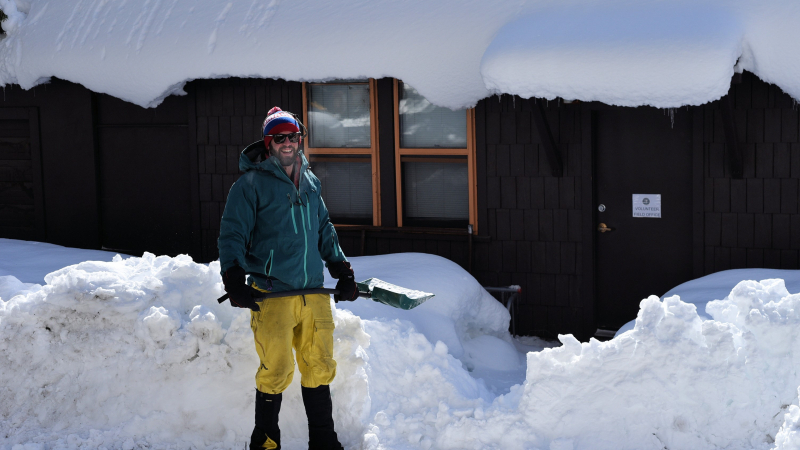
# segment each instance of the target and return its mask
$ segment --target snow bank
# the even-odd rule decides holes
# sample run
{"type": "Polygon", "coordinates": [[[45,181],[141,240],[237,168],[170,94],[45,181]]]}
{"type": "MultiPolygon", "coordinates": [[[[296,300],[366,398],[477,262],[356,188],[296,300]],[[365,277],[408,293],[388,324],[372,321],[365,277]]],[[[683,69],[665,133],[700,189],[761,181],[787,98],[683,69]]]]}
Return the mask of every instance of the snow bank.
{"type": "Polygon", "coordinates": [[[558,0],[397,2],[383,0],[369,2],[279,1],[150,0],[142,2],[91,0],[60,2],[41,0],[0,0],[0,7],[9,17],[2,25],[9,35],[0,45],[0,84],[17,83],[27,89],[56,76],[143,106],[155,106],[170,94],[181,94],[186,80],[232,76],[278,78],[301,81],[392,76],[406,81],[434,104],[455,108],[467,107],[496,92],[551,98],[598,100],[616,105],[671,107],[709,102],[725,94],[735,65],[779,86],[794,97],[800,99],[799,4],[792,0],[704,0],[698,1],[558,0]]]}
{"type": "MultiPolygon", "coordinates": [[[[800,292],[800,271],[796,270],[766,269],[731,269],[710,274],[681,284],[671,289],[661,297],[662,300],[674,296],[679,296],[683,302],[694,304],[700,318],[704,320],[712,319],[710,314],[706,312],[706,306],[710,301],[726,299],[731,290],[742,280],[782,279],[790,292],[800,292]]],[[[623,325],[616,333],[617,336],[634,328],[635,319],[623,325]]]]}
{"type": "Polygon", "coordinates": [[[492,407],[470,417],[452,417],[437,436],[437,448],[576,449],[767,449],[775,442],[778,448],[797,448],[799,411],[797,407],[800,361],[799,331],[800,317],[800,294],[789,295],[782,280],[739,282],[725,301],[710,302],[709,312],[715,320],[702,321],[693,306],[674,297],[661,301],[654,296],[642,301],[635,329],[607,342],[580,343],[569,335],[559,337],[564,346],[528,354],[528,376],[522,387],[495,401],[492,407]]]}
{"type": "MultiPolygon", "coordinates": [[[[117,253],[97,250],[89,250],[66,247],[48,243],[0,238],[0,247],[2,251],[0,259],[0,277],[12,275],[21,282],[39,284],[44,282],[45,275],[56,270],[88,260],[111,261],[117,253]]],[[[0,297],[9,298],[8,294],[4,296],[0,289],[0,297]]]]}
{"type": "MultiPolygon", "coordinates": [[[[481,292],[474,280],[450,262],[431,255],[403,254],[352,259],[359,278],[378,275],[396,284],[432,291],[438,296],[407,314],[363,300],[335,305],[337,376],[332,386],[336,427],[348,449],[617,449],[797,449],[800,435],[800,294],[789,294],[782,280],[742,281],[722,300],[709,302],[707,310],[713,320],[701,320],[694,306],[676,297],[643,299],[634,329],[609,341],[581,343],[570,335],[560,336],[562,347],[527,353],[526,381],[497,397],[469,373],[470,367],[513,367],[513,354],[508,352],[507,311],[481,292]]],[[[258,363],[249,326],[249,312],[215,303],[222,291],[217,263],[198,265],[185,255],[174,258],[146,254],[141,258],[116,258],[111,262],[84,262],[49,274],[43,287],[0,301],[0,379],[7,380],[0,387],[0,449],[7,450],[18,444],[57,448],[242,448],[252,428],[254,374],[258,363]]],[[[280,421],[287,450],[304,448],[307,431],[297,381],[286,392],[280,421]]]]}
{"type": "MultiPolygon", "coordinates": [[[[222,293],[218,262],[204,267],[185,255],[174,258],[146,254],[141,258],[116,258],[111,262],[87,261],[46,275],[46,285],[34,290],[9,276],[6,281],[22,294],[0,302],[0,378],[7,381],[0,388],[0,447],[28,443],[81,448],[150,446],[154,448],[178,447],[227,448],[244,445],[252,428],[254,376],[258,362],[249,325],[249,312],[215,302],[222,293]]],[[[366,321],[343,309],[335,309],[337,375],[333,387],[337,423],[343,440],[353,445],[360,443],[374,408],[423,409],[446,398],[454,404],[492,400],[484,384],[471,377],[442,341],[432,343],[407,320],[366,321]]],[[[414,311],[424,308],[447,329],[443,336],[455,348],[475,330],[486,330],[498,336],[487,351],[508,348],[508,312],[486,293],[456,265],[433,255],[409,255],[393,257],[354,258],[357,274],[364,265],[372,268],[412,266],[404,270],[439,295],[414,311]],[[425,271],[438,267],[439,286],[431,286],[433,278],[425,271]]],[[[307,435],[298,382],[287,391],[280,423],[289,446],[301,446],[307,435]]],[[[492,364],[490,355],[484,357],[485,363],[492,364]]],[[[368,309],[357,302],[348,305],[368,309]]]]}
{"type": "MultiPolygon", "coordinates": [[[[398,319],[410,322],[433,343],[440,341],[447,345],[449,352],[457,358],[464,356],[463,345],[475,337],[490,336],[497,338],[492,346],[499,356],[514,349],[507,331],[510,320],[509,312],[487,292],[481,286],[475,279],[454,262],[434,255],[415,253],[392,254],[394,255],[351,258],[357,279],[379,278],[400,285],[435,294],[435,300],[427,302],[409,311],[390,308],[367,299],[359,299],[351,303],[342,303],[337,307],[348,309],[363,319],[368,319],[385,321],[398,319]]],[[[337,281],[329,278],[326,272],[326,286],[333,288],[337,281]]]]}

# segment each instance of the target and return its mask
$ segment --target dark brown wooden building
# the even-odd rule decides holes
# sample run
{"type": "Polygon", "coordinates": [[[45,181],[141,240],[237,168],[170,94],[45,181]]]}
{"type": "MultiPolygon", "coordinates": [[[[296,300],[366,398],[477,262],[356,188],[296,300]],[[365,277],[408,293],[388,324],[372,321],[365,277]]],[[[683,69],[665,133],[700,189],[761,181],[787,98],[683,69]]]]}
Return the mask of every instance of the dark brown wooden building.
{"type": "Polygon", "coordinates": [[[659,295],[687,280],[725,269],[752,267],[798,269],[800,146],[797,104],[781,90],[745,73],[723,100],[700,106],[666,110],[525,99],[505,95],[482,100],[473,110],[461,112],[465,121],[442,119],[453,146],[409,140],[405,130],[424,125],[409,122],[401,103],[414,100],[414,90],[393,79],[340,82],[345,98],[362,98],[370,120],[327,129],[324,140],[313,140],[337,102],[337,89],[277,80],[249,79],[199,80],[187,84],[187,96],[169,97],[156,109],[144,109],[59,79],[29,91],[6,86],[0,113],[0,237],[45,241],[66,246],[109,249],[129,253],[189,254],[201,262],[215,259],[219,222],[228,189],[238,176],[238,152],[260,136],[261,123],[271,105],[304,114],[312,135],[307,154],[331,189],[325,196],[336,206],[344,250],[352,256],[414,251],[437,254],[463,265],[484,285],[520,285],[523,293],[516,306],[517,333],[550,336],[568,332],[587,339],[597,328],[614,329],[636,316],[639,301],[648,294],[659,295]],[[648,197],[659,195],[661,218],[632,218],[633,194],[648,197]],[[443,182],[424,168],[439,165],[447,175],[443,182]],[[426,211],[446,211],[433,220],[426,211]],[[468,224],[476,231],[470,239],[468,224]]]}

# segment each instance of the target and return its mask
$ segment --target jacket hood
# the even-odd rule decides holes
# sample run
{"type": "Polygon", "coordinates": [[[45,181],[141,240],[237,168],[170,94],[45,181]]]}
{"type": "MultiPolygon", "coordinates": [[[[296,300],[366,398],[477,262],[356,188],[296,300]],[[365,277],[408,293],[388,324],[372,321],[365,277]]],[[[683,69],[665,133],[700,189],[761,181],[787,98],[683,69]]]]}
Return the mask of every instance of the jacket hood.
{"type": "MultiPolygon", "coordinates": [[[[262,139],[251,144],[244,148],[240,155],[239,162],[239,169],[243,172],[247,172],[251,170],[260,170],[270,172],[277,176],[286,175],[277,159],[271,156],[265,160],[260,158],[266,153],[265,145],[262,139]]],[[[305,172],[309,164],[304,155],[303,150],[300,150],[297,157],[300,161],[300,175],[305,172]]]]}

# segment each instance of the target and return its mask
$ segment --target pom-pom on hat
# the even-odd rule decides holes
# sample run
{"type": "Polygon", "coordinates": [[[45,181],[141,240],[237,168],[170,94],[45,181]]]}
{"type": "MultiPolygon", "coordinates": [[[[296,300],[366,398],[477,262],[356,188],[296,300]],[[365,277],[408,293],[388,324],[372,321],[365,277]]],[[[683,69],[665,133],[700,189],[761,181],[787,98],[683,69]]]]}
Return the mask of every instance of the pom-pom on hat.
{"type": "Polygon", "coordinates": [[[292,114],[282,111],[279,107],[275,106],[268,113],[262,127],[262,135],[264,138],[265,147],[269,148],[269,144],[273,137],[268,135],[289,132],[300,132],[300,128],[296,120],[292,114]]]}

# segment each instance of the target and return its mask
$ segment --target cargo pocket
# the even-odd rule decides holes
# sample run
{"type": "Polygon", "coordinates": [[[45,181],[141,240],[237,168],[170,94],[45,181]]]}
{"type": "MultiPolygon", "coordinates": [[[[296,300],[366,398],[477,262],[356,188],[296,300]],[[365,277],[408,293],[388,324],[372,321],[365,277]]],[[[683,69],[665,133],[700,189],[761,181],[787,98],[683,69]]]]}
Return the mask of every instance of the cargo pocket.
{"type": "Polygon", "coordinates": [[[336,374],[336,361],[333,360],[333,321],[329,318],[322,319],[314,319],[313,329],[310,329],[305,335],[307,340],[302,356],[304,364],[300,364],[300,375],[302,376],[300,383],[305,387],[310,388],[314,388],[324,384],[331,384],[336,374]]]}
{"type": "Polygon", "coordinates": [[[314,328],[313,347],[314,356],[324,359],[333,357],[333,334],[335,327],[333,321],[329,319],[316,319],[314,322],[314,328]]]}

